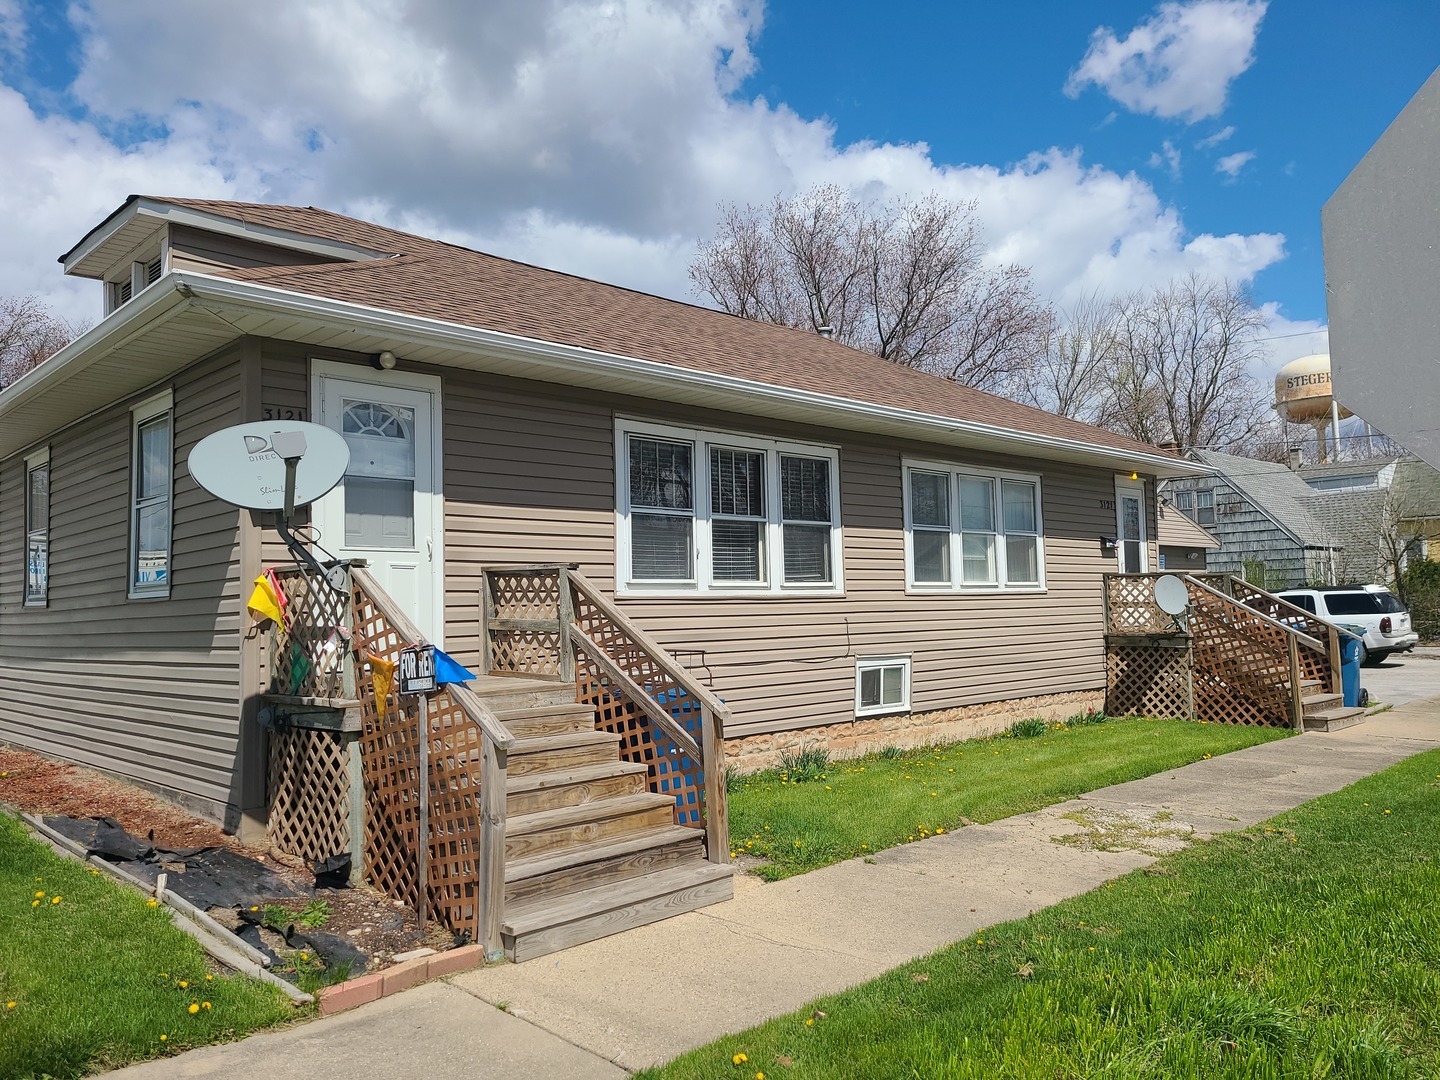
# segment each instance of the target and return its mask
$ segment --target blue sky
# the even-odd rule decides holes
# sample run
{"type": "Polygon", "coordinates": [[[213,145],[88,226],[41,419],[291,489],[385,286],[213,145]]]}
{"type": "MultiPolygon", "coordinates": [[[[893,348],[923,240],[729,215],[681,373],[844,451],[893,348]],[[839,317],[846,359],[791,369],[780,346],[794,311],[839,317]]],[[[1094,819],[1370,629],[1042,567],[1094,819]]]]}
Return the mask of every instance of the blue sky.
{"type": "Polygon", "coordinates": [[[882,200],[939,192],[975,201],[995,257],[1031,265],[1039,289],[1062,305],[1085,294],[1143,287],[1192,270],[1247,281],[1271,316],[1275,362],[1326,348],[1319,212],[1325,200],[1440,61],[1440,5],[1392,0],[1188,0],[1182,3],[918,3],[880,6],[843,0],[677,0],[664,4],[633,0],[410,0],[342,5],[292,0],[177,7],[161,0],[60,4],[0,0],[0,137],[12,151],[0,165],[0,210],[15,227],[0,254],[0,293],[38,292],[67,313],[94,316],[99,296],[60,278],[53,259],[132,191],[317,204],[582,274],[690,299],[685,265],[722,201],[757,202],[827,181],[882,200]]]}

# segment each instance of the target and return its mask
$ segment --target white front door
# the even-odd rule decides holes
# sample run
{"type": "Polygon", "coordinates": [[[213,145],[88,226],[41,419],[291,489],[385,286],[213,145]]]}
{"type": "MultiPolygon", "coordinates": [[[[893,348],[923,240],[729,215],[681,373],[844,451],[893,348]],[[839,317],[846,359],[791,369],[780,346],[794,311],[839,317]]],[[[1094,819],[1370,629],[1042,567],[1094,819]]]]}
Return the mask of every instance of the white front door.
{"type": "Polygon", "coordinates": [[[1134,481],[1116,477],[1117,555],[1120,573],[1143,573],[1148,571],[1147,530],[1147,516],[1145,510],[1145,487],[1143,481],[1134,481]]]}
{"type": "Polygon", "coordinates": [[[320,544],[341,559],[365,559],[378,582],[405,611],[429,641],[442,645],[443,517],[439,440],[440,381],[434,377],[390,371],[371,379],[358,367],[313,361],[312,398],[316,406],[316,421],[340,433],[350,448],[350,459],[343,482],[312,506],[313,520],[320,531],[320,544]]]}

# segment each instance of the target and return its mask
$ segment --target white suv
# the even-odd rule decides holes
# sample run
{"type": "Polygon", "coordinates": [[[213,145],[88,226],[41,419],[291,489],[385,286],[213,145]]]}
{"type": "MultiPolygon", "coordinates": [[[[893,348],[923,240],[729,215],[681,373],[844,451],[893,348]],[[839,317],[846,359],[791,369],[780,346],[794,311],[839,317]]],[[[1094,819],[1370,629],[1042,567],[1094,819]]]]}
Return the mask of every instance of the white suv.
{"type": "Polygon", "coordinates": [[[1276,594],[1282,599],[1331,622],[1365,627],[1360,663],[1377,663],[1391,653],[1412,651],[1418,642],[1418,634],[1413,631],[1409,613],[1397,598],[1380,585],[1311,588],[1286,591],[1276,594]]]}

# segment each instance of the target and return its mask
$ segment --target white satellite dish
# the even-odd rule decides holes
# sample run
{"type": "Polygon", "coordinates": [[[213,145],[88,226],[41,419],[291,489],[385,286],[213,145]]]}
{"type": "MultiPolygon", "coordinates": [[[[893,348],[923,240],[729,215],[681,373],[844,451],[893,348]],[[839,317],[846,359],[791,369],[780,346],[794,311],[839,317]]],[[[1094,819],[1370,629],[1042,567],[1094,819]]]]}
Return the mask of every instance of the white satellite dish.
{"type": "Polygon", "coordinates": [[[324,425],[292,421],[264,421],[228,427],[206,437],[193,448],[187,462],[191,474],[200,486],[226,503],[256,510],[286,511],[287,459],[294,467],[292,507],[306,505],[330,491],[343,479],[349,460],[349,448],[342,436],[324,425]]]}
{"type": "Polygon", "coordinates": [[[1167,574],[1156,579],[1154,586],[1154,596],[1157,606],[1166,613],[1172,616],[1177,616],[1185,612],[1189,607],[1188,590],[1183,580],[1174,574],[1167,574]]]}

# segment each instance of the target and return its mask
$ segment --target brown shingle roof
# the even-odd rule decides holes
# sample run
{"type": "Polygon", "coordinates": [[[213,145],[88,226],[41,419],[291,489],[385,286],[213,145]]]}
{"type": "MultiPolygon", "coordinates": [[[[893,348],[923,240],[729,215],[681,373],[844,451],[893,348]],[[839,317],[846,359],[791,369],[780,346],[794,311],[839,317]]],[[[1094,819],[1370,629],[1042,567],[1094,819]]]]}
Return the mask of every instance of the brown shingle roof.
{"type": "Polygon", "coordinates": [[[272,228],[356,245],[394,257],[354,263],[234,270],[231,277],[300,293],[793,389],[915,411],[1134,453],[1165,454],[1150,445],[896,364],[805,331],[752,321],[717,311],[510,260],[397,231],[316,208],[155,197],[159,201],[272,228]]]}

